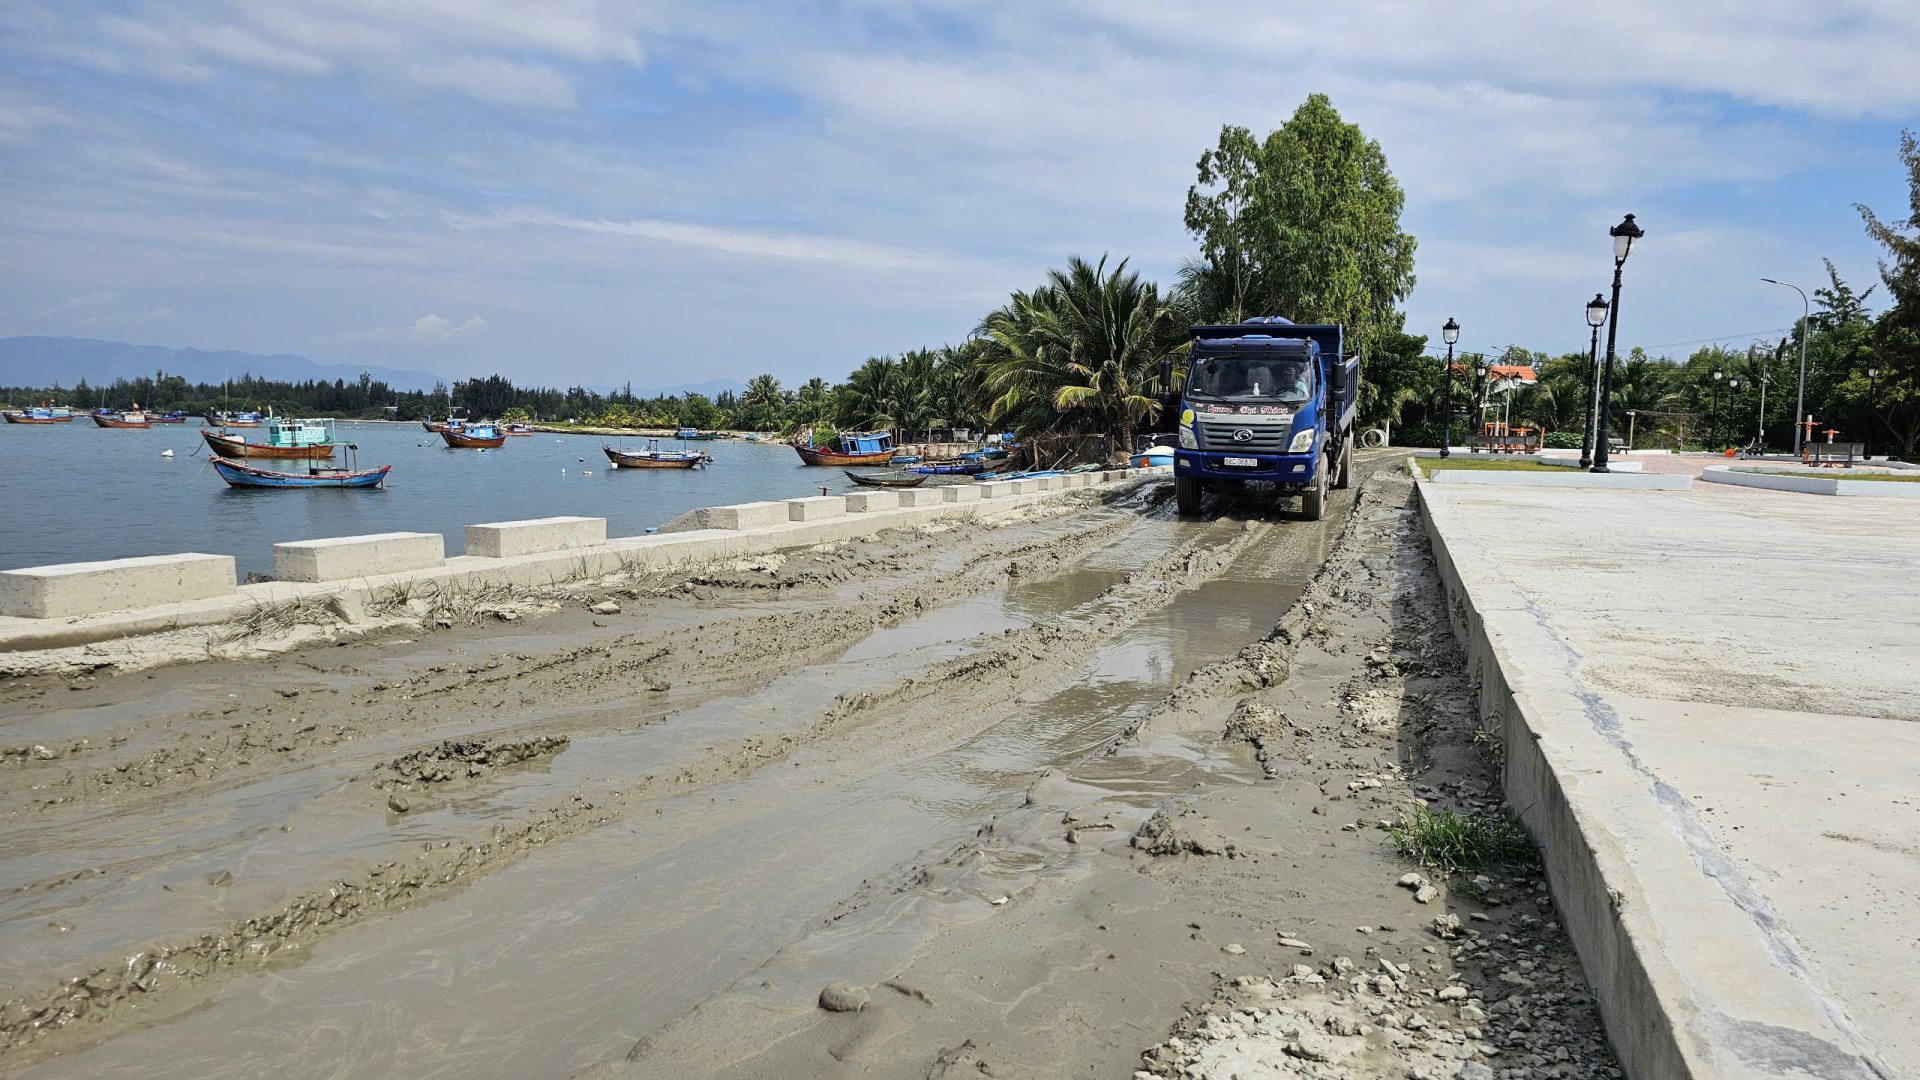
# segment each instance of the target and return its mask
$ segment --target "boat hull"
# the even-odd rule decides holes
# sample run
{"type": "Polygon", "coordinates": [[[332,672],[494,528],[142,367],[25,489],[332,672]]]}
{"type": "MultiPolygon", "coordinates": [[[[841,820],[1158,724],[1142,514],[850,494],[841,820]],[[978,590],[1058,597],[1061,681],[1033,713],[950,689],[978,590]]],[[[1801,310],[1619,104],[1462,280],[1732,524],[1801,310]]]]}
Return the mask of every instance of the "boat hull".
{"type": "Polygon", "coordinates": [[[5,422],[13,424],[50,424],[63,422],[64,418],[54,417],[37,417],[8,411],[0,415],[4,417],[5,422]]]}
{"type": "Polygon", "coordinates": [[[507,436],[503,434],[492,437],[478,437],[452,430],[443,430],[439,433],[448,446],[454,448],[474,448],[479,449],[498,448],[504,445],[507,436]]]}
{"type": "Polygon", "coordinates": [[[300,473],[283,473],[246,464],[235,460],[216,457],[208,459],[224,481],[233,487],[256,488],[370,488],[381,486],[392,465],[385,465],[374,469],[351,472],[335,471],[300,473]]]}
{"type": "Polygon", "coordinates": [[[978,475],[988,470],[985,461],[948,461],[930,462],[907,466],[907,471],[928,475],[978,475]]]}
{"type": "Polygon", "coordinates": [[[92,415],[92,419],[101,428],[128,428],[145,429],[150,427],[150,421],[144,420],[129,420],[92,415]]]}
{"type": "Polygon", "coordinates": [[[844,474],[857,485],[886,488],[911,488],[921,486],[928,478],[927,474],[907,477],[870,475],[857,473],[850,470],[843,470],[844,474]]]}
{"type": "Polygon", "coordinates": [[[603,446],[603,451],[611,463],[619,468],[652,469],[690,469],[706,460],[706,455],[695,452],[684,453],[666,452],[667,456],[656,456],[651,452],[626,452],[603,446]]]}
{"type": "Polygon", "coordinates": [[[806,465],[814,466],[832,466],[839,467],[859,465],[876,465],[890,463],[895,451],[890,449],[875,452],[851,454],[834,450],[790,444],[806,465]]]}
{"type": "Polygon", "coordinates": [[[236,459],[268,459],[291,460],[330,459],[334,453],[334,447],[330,444],[305,447],[278,447],[249,443],[242,438],[208,430],[202,428],[200,433],[210,448],[217,454],[223,457],[236,459]]]}

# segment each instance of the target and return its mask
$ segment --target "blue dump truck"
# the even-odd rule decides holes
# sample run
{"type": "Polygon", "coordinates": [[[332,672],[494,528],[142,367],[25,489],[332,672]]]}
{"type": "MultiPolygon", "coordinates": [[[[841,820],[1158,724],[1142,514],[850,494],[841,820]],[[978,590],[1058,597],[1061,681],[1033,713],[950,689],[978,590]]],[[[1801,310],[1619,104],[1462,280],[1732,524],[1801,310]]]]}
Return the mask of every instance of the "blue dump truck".
{"type": "Polygon", "coordinates": [[[1180,392],[1162,400],[1178,421],[1174,471],[1177,508],[1182,517],[1199,513],[1202,491],[1271,486],[1275,497],[1300,496],[1302,517],[1318,521],[1324,516],[1328,489],[1349,485],[1359,379],[1359,360],[1344,355],[1342,326],[1296,324],[1280,317],[1265,317],[1232,325],[1192,326],[1184,380],[1173,381],[1171,363],[1162,366],[1162,386],[1180,385],[1180,392]]]}

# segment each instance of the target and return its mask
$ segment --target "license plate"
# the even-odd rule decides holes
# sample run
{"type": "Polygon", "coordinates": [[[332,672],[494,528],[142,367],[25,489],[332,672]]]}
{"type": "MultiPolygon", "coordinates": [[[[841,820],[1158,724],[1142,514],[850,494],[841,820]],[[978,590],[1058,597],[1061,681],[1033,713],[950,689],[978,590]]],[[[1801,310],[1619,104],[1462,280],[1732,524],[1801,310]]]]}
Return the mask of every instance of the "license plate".
{"type": "Polygon", "coordinates": [[[1224,466],[1229,467],[1254,468],[1259,466],[1258,458],[1228,456],[1223,458],[1222,462],[1224,466]]]}

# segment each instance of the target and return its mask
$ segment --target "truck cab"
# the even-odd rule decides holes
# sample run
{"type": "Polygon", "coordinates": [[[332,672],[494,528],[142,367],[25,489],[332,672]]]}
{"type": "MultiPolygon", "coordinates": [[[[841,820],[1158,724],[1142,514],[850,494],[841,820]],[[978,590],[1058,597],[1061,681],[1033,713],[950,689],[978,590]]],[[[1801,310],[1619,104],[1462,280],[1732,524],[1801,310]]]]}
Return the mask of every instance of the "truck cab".
{"type": "Polygon", "coordinates": [[[1190,327],[1190,345],[1178,396],[1171,398],[1177,417],[1174,469],[1177,506],[1183,516],[1197,514],[1204,490],[1270,485],[1277,497],[1301,496],[1303,516],[1312,521],[1324,517],[1327,489],[1348,486],[1358,386],[1358,359],[1343,355],[1341,325],[1302,325],[1272,316],[1230,325],[1190,327]]]}

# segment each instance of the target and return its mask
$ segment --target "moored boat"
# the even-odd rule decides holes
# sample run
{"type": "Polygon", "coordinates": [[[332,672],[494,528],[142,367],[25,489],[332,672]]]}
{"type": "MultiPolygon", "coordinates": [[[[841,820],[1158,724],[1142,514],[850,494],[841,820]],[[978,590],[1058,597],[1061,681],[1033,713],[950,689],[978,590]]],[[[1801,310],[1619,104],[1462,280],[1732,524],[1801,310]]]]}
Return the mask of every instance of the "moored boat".
{"type": "Polygon", "coordinates": [[[874,465],[888,463],[892,458],[895,451],[892,432],[839,433],[830,445],[815,445],[812,432],[809,428],[800,433],[789,443],[808,466],[874,465]]]}
{"type": "Polygon", "coordinates": [[[381,486],[392,466],[384,465],[368,470],[341,469],[330,466],[313,465],[304,471],[279,471],[225,458],[214,457],[209,459],[216,471],[230,486],[252,488],[309,488],[322,487],[367,488],[381,486]]]}
{"type": "Polygon", "coordinates": [[[504,425],[504,432],[509,436],[530,436],[534,434],[533,426],[527,422],[515,422],[504,425]]]}
{"type": "Polygon", "coordinates": [[[507,436],[495,424],[468,424],[457,428],[449,426],[439,432],[449,447],[458,448],[492,449],[502,447],[507,436]]]}
{"type": "Polygon", "coordinates": [[[148,413],[149,423],[160,424],[184,424],[186,415],[182,410],[174,410],[164,413],[148,413]]]}
{"type": "Polygon", "coordinates": [[[844,474],[857,485],[873,487],[894,488],[911,488],[919,486],[928,479],[928,474],[907,475],[891,474],[857,473],[851,470],[843,470],[844,474]]]}
{"type": "Polygon", "coordinates": [[[262,427],[265,419],[262,413],[255,411],[244,412],[214,411],[205,415],[204,420],[208,426],[250,428],[262,427]]]}
{"type": "Polygon", "coordinates": [[[90,415],[97,426],[104,428],[133,428],[146,429],[152,423],[145,413],[136,406],[127,410],[97,410],[90,415]]]}
{"type": "Polygon", "coordinates": [[[682,427],[677,430],[676,437],[683,441],[711,441],[720,438],[719,432],[703,432],[691,427],[682,427]]]}
{"type": "Polygon", "coordinates": [[[647,450],[635,451],[622,450],[603,444],[603,451],[615,468],[689,469],[711,461],[711,457],[701,450],[661,450],[655,442],[650,442],[647,450]]]}
{"type": "Polygon", "coordinates": [[[8,424],[51,424],[64,422],[71,419],[71,416],[57,416],[51,409],[43,407],[31,407],[21,410],[8,410],[0,414],[8,424]]]}
{"type": "Polygon", "coordinates": [[[333,456],[336,443],[333,419],[300,419],[274,417],[267,422],[264,440],[255,443],[242,436],[204,428],[199,431],[210,448],[219,456],[236,459],[281,459],[285,460],[328,459],[333,456]]]}
{"type": "Polygon", "coordinates": [[[927,475],[979,475],[987,470],[987,463],[979,457],[961,457],[963,458],[933,460],[906,466],[907,471],[927,475]]]}

